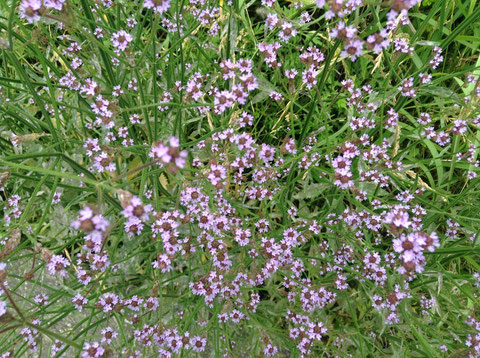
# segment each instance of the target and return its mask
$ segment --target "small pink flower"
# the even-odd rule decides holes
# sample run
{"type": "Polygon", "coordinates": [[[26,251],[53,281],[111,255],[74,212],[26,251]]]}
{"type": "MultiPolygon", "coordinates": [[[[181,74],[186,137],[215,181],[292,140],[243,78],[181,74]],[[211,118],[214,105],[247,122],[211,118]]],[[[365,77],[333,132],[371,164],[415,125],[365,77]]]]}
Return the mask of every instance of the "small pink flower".
{"type": "Polygon", "coordinates": [[[165,12],[169,9],[170,5],[170,0],[145,0],[143,6],[144,8],[151,9],[156,13],[161,14],[165,12]]]}
{"type": "Polygon", "coordinates": [[[37,21],[41,18],[40,13],[39,11],[42,6],[42,0],[23,0],[19,7],[20,17],[20,18],[24,18],[30,23],[37,21]]]}
{"type": "Polygon", "coordinates": [[[104,355],[105,350],[104,348],[100,346],[98,342],[92,342],[92,344],[85,342],[83,348],[82,354],[82,358],[96,358],[100,357],[104,355]]]}
{"type": "Polygon", "coordinates": [[[112,34],[111,40],[114,47],[120,49],[118,50],[124,51],[128,45],[133,39],[132,35],[128,34],[126,31],[122,30],[112,34]]]}

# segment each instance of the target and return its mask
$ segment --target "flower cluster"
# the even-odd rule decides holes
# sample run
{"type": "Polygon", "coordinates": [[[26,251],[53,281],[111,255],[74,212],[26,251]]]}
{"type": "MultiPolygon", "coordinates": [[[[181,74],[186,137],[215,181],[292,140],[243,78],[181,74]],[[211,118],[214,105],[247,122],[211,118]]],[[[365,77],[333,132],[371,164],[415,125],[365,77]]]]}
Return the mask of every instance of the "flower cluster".
{"type": "Polygon", "coordinates": [[[175,171],[179,168],[183,168],[185,165],[185,160],[187,156],[187,151],[179,151],[180,141],[175,137],[171,137],[168,142],[168,146],[161,142],[157,142],[149,153],[149,157],[157,159],[164,165],[169,165],[169,170],[175,171]]]}
{"type": "Polygon", "coordinates": [[[358,0],[273,1],[144,0],[136,2],[105,0],[23,0],[10,12],[6,43],[0,39],[0,48],[11,44],[0,72],[2,170],[0,184],[0,333],[0,357],[35,355],[96,357],[195,356],[209,353],[226,356],[380,356],[400,354],[439,355],[450,350],[454,356],[480,356],[480,324],[475,313],[475,300],[480,294],[480,275],[476,261],[479,225],[474,213],[478,198],[480,83],[474,46],[466,46],[453,28],[460,23],[466,40],[476,9],[439,2],[392,0],[379,4],[358,0]],[[451,11],[453,21],[442,22],[440,30],[431,27],[451,11]]]}
{"type": "Polygon", "coordinates": [[[38,21],[45,14],[51,9],[59,11],[63,9],[64,4],[66,0],[22,0],[19,6],[19,12],[20,18],[24,18],[30,23],[38,21]]]}

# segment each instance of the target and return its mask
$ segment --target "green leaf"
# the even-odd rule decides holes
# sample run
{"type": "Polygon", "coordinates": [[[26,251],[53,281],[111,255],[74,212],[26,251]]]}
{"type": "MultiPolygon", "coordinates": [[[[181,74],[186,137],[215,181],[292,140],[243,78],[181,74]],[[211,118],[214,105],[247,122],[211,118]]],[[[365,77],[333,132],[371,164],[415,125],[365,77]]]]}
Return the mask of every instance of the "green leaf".
{"type": "Polygon", "coordinates": [[[315,184],[311,184],[304,187],[303,190],[297,193],[292,196],[296,199],[310,199],[315,198],[319,196],[328,189],[331,185],[328,183],[313,183],[315,184]]]}

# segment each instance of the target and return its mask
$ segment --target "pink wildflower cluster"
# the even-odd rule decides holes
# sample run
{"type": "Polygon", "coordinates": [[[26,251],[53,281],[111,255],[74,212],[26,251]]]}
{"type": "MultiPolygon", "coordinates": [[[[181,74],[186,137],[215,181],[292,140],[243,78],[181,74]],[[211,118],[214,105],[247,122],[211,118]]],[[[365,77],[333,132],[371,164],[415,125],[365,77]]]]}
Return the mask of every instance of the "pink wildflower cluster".
{"type": "Polygon", "coordinates": [[[434,70],[435,69],[440,65],[440,64],[443,60],[442,52],[443,52],[441,48],[437,46],[435,46],[433,50],[434,54],[434,56],[432,60],[431,59],[430,64],[434,70]]]}
{"type": "Polygon", "coordinates": [[[51,337],[50,354],[88,357],[195,356],[215,351],[225,356],[358,356],[356,336],[368,327],[360,346],[374,349],[370,355],[388,355],[401,346],[385,345],[385,337],[400,336],[413,346],[418,334],[408,331],[412,318],[437,328],[467,314],[465,331],[442,344],[451,327],[434,344],[441,353],[462,345],[464,355],[480,355],[480,324],[471,305],[480,288],[480,273],[473,272],[478,239],[473,198],[478,177],[479,80],[477,71],[450,79],[437,71],[452,47],[443,39],[444,48],[422,40],[422,33],[430,33],[431,21],[420,31],[413,26],[419,18],[410,15],[420,0],[394,0],[380,3],[352,0],[283,1],[264,0],[260,2],[143,0],[139,2],[42,0],[21,0],[11,33],[26,31],[32,38],[12,37],[22,56],[3,67],[23,76],[0,88],[0,100],[4,106],[5,159],[1,158],[0,199],[4,230],[0,238],[0,260],[11,264],[0,263],[0,318],[1,332],[17,332],[0,340],[13,347],[0,347],[1,358],[21,352],[43,354],[44,335],[51,337]],[[460,300],[459,308],[438,319],[445,303],[442,289],[460,300]],[[70,312],[79,317],[73,328],[50,324],[70,312]],[[26,284],[31,289],[25,298],[17,288],[26,284]],[[28,258],[32,263],[20,276],[18,270],[28,258]],[[33,60],[31,54],[45,53],[44,61],[33,60]],[[457,276],[448,271],[458,266],[465,270],[457,276]],[[452,94],[442,87],[452,81],[452,94]],[[244,347],[247,338],[259,344],[244,347]],[[47,205],[36,205],[46,197],[47,205]],[[82,16],[72,16],[81,8],[82,16]]]}
{"type": "Polygon", "coordinates": [[[154,12],[157,13],[161,14],[169,10],[170,4],[170,0],[144,0],[143,4],[143,8],[144,7],[148,9],[153,9],[154,12]]]}
{"type": "Polygon", "coordinates": [[[252,60],[242,58],[234,62],[228,59],[221,61],[220,66],[223,80],[227,80],[232,79],[236,84],[232,86],[230,90],[221,90],[216,87],[209,91],[209,94],[213,96],[214,108],[214,114],[220,114],[233,107],[237,102],[240,106],[245,104],[250,92],[251,92],[258,88],[257,80],[252,72],[252,60]]]}
{"type": "Polygon", "coordinates": [[[400,237],[393,240],[393,247],[395,251],[400,254],[400,259],[402,264],[398,269],[399,273],[404,274],[415,272],[418,273],[422,273],[425,262],[425,258],[423,254],[424,251],[432,252],[440,246],[437,234],[434,232],[428,235],[423,232],[414,232],[407,235],[401,233],[400,237]]]}
{"type": "Polygon", "coordinates": [[[112,34],[111,40],[114,47],[118,49],[118,50],[125,51],[129,43],[133,40],[133,36],[129,34],[124,30],[121,30],[117,32],[112,34]]]}
{"type": "Polygon", "coordinates": [[[66,0],[22,0],[19,6],[19,12],[20,18],[24,18],[30,23],[40,20],[43,15],[50,9],[61,11],[66,0]]]}
{"type": "Polygon", "coordinates": [[[175,137],[171,137],[169,140],[167,145],[161,142],[157,142],[149,153],[149,157],[156,159],[160,161],[162,165],[169,165],[169,170],[175,171],[179,168],[184,168],[187,155],[187,151],[179,151],[180,144],[179,140],[175,137]]]}

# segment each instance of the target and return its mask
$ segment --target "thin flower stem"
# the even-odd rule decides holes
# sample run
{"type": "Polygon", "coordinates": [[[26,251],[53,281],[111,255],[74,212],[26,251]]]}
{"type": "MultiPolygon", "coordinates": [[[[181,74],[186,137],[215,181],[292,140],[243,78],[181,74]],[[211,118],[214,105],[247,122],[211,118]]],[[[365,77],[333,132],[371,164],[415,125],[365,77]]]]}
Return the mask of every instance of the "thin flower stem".
{"type": "Polygon", "coordinates": [[[25,317],[19,308],[16,304],[11,295],[9,291],[3,282],[0,282],[0,286],[4,292],[11,304],[14,309],[18,314],[23,322],[27,322],[25,317]]]}
{"type": "Polygon", "coordinates": [[[158,162],[159,160],[160,159],[156,159],[151,161],[137,167],[127,172],[113,178],[114,181],[117,181],[121,179],[129,176],[150,166],[158,162]]]}
{"type": "Polygon", "coordinates": [[[69,345],[78,349],[81,349],[82,347],[81,345],[73,341],[66,338],[59,334],[41,326],[35,325],[29,322],[26,322],[26,326],[27,325],[32,328],[37,330],[42,333],[50,337],[50,338],[57,339],[69,345]]]}
{"type": "Polygon", "coordinates": [[[10,331],[8,330],[14,329],[20,327],[21,327],[24,325],[20,323],[21,324],[16,324],[5,328],[1,330],[0,331],[0,335],[4,333],[10,331]]]}
{"type": "Polygon", "coordinates": [[[9,167],[31,171],[38,172],[43,174],[61,177],[68,179],[75,180],[89,184],[93,186],[99,186],[112,191],[117,189],[109,185],[104,182],[99,182],[92,179],[87,178],[78,176],[71,174],[34,166],[29,166],[21,164],[15,163],[0,159],[0,164],[2,164],[9,167]]]}

